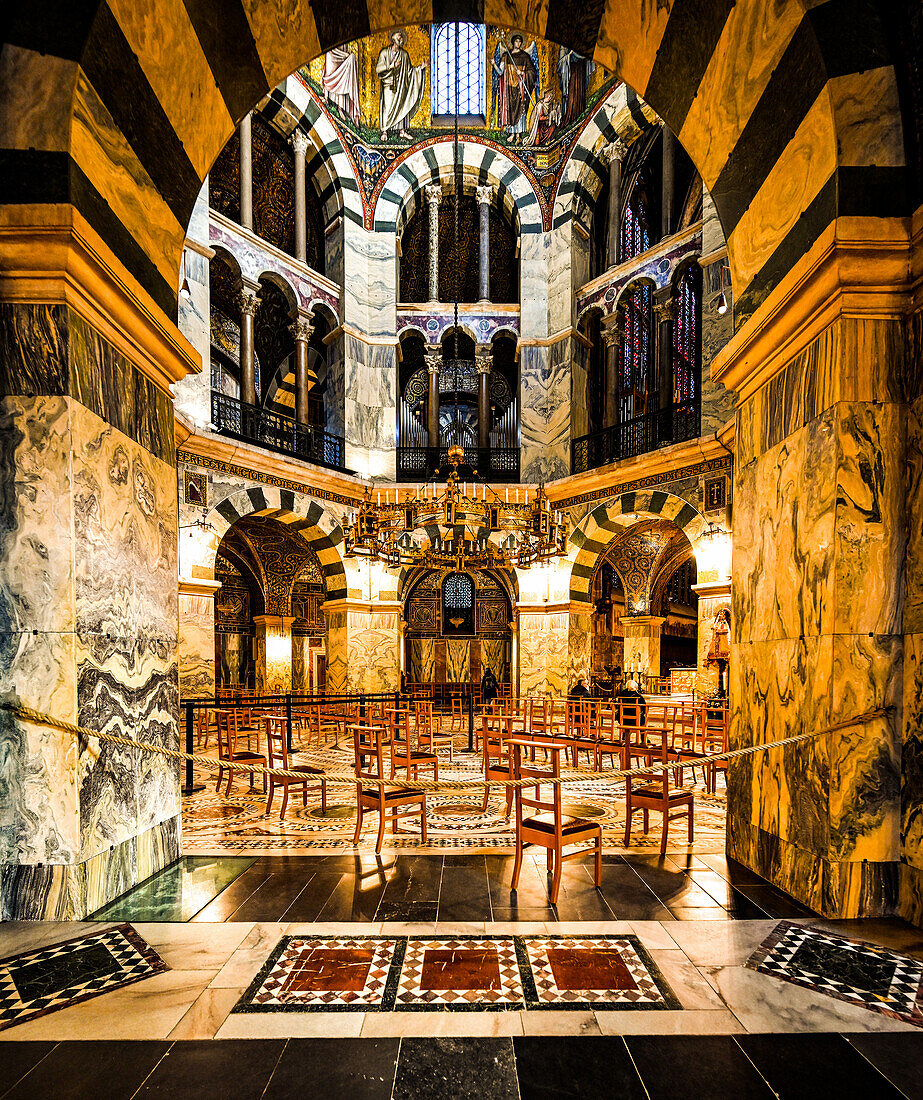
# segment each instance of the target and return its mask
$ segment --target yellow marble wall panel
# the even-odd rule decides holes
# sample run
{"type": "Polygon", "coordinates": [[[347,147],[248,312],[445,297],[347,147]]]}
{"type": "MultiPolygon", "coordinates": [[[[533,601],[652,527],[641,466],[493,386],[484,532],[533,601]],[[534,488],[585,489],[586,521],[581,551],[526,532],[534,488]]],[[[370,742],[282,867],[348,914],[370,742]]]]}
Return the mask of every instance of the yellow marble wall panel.
{"type": "Polygon", "coordinates": [[[466,683],[470,681],[470,639],[453,639],[446,639],[446,683],[466,683]]]}
{"type": "Polygon", "coordinates": [[[802,18],[803,6],[796,0],[739,0],[732,7],[679,135],[680,143],[696,156],[697,166],[707,186],[712,187],[719,176],[802,18]]]}
{"type": "Polygon", "coordinates": [[[923,792],[921,778],[923,774],[923,633],[904,635],[903,697],[901,817],[901,857],[904,862],[918,871],[919,879],[911,877],[907,882],[923,882],[923,792]]]}
{"type": "Polygon", "coordinates": [[[824,89],[809,110],[795,134],[769,173],[728,239],[728,248],[735,290],[739,296],[766,263],[828,180],[836,168],[836,143],[829,95],[824,89]]]}
{"type": "Polygon", "coordinates": [[[923,927],[923,868],[903,863],[900,867],[900,892],[899,913],[904,920],[923,927]]]}
{"type": "Polygon", "coordinates": [[[328,693],[341,693],[347,691],[347,622],[345,610],[337,609],[327,611],[326,660],[326,689],[328,693]]]}
{"type": "Polygon", "coordinates": [[[828,84],[836,125],[840,165],[885,167],[904,166],[905,156],[899,99],[895,73],[893,67],[888,66],[831,78],[828,84]]]}
{"type": "Polygon", "coordinates": [[[347,691],[384,692],[397,690],[400,684],[398,619],[400,614],[396,611],[375,611],[369,612],[350,609],[347,614],[346,627],[346,671],[347,691]]]}
{"type": "Polygon", "coordinates": [[[179,625],[178,650],[180,695],[182,699],[213,696],[215,687],[214,596],[179,594],[179,625]]]}
{"type": "Polygon", "coordinates": [[[309,645],[310,641],[308,637],[300,635],[292,635],[292,652],[291,679],[293,692],[308,692],[310,688],[310,679],[311,657],[309,645]]]}
{"type": "Polygon", "coordinates": [[[71,139],[72,157],[118,218],[131,232],[138,244],[166,282],[172,286],[176,283],[178,259],[186,229],[180,225],[82,71],[78,74],[71,139]]]}
{"type": "Polygon", "coordinates": [[[232,134],[233,124],[182,0],[111,0],[109,6],[184,147],[187,155],[202,179],[207,174],[215,157],[215,129],[220,126],[228,138],[232,134]],[[189,94],[193,87],[196,95],[189,94]]]}
{"type": "MultiPolygon", "coordinates": [[[[599,28],[598,41],[593,56],[596,61],[618,75],[629,85],[643,95],[648,83],[670,14],[670,7],[665,4],[652,4],[644,0],[608,0],[599,28]]],[[[651,103],[656,111],[660,105],[651,103]]]]}
{"type": "Polygon", "coordinates": [[[503,677],[504,670],[508,659],[507,654],[507,641],[503,639],[481,639],[481,657],[482,673],[489,668],[500,682],[503,677]]]}
{"type": "Polygon", "coordinates": [[[891,404],[841,403],[835,408],[837,457],[836,480],[836,516],[834,536],[835,600],[834,631],[838,634],[893,634],[902,631],[902,588],[898,580],[903,572],[906,547],[904,442],[906,427],[905,406],[891,404]]]}
{"type": "Polygon", "coordinates": [[[0,149],[30,149],[61,152],[69,150],[70,124],[77,73],[77,63],[5,43],[0,54],[0,85],[3,89],[4,108],[0,115],[0,149]]]}
{"type": "Polygon", "coordinates": [[[580,677],[589,675],[592,664],[592,611],[571,611],[568,616],[568,655],[567,678],[568,688],[574,685],[580,677]]]}
{"type": "Polygon", "coordinates": [[[526,27],[531,33],[544,37],[548,15],[548,0],[484,0],[483,17],[485,23],[523,31],[526,27]]]}
{"type": "Polygon", "coordinates": [[[889,705],[896,707],[896,715],[827,735],[830,770],[830,856],[837,861],[896,861],[900,854],[900,827],[901,737],[900,706],[903,687],[903,637],[837,634],[833,637],[833,675],[831,685],[831,722],[847,720],[858,714],[889,705]]]}
{"type": "Polygon", "coordinates": [[[923,632],[923,398],[918,398],[908,407],[905,468],[907,489],[907,533],[908,537],[906,561],[904,611],[903,627],[906,634],[923,632]]]}
{"type": "Polygon", "coordinates": [[[519,611],[519,645],[520,695],[549,693],[558,696],[566,695],[568,690],[568,612],[535,613],[519,611]]]}

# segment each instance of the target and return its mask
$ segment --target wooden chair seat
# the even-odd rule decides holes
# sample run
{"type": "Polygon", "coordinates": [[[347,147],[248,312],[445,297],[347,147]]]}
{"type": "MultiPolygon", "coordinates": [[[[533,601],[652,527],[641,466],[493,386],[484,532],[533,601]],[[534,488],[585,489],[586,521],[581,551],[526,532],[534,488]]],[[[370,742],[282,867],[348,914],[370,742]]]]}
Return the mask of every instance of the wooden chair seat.
{"type": "MultiPolygon", "coordinates": [[[[658,800],[662,800],[664,796],[661,786],[659,784],[655,786],[633,787],[632,793],[635,798],[653,798],[658,800]]],[[[675,802],[679,803],[694,798],[694,792],[681,788],[670,788],[666,796],[671,803],[675,802]]]]}
{"type": "MultiPolygon", "coordinates": [[[[553,833],[555,829],[555,817],[553,812],[522,818],[522,829],[534,829],[553,833]]],[[[586,819],[565,814],[561,816],[560,827],[563,833],[577,832],[585,829],[594,830],[599,828],[599,823],[586,819]]]]}
{"type": "MultiPolygon", "coordinates": [[[[411,788],[407,788],[393,789],[383,788],[382,798],[386,801],[403,801],[410,797],[424,795],[424,791],[411,788]]],[[[366,797],[378,799],[379,795],[379,788],[375,787],[369,788],[362,788],[362,795],[366,797]]]]}

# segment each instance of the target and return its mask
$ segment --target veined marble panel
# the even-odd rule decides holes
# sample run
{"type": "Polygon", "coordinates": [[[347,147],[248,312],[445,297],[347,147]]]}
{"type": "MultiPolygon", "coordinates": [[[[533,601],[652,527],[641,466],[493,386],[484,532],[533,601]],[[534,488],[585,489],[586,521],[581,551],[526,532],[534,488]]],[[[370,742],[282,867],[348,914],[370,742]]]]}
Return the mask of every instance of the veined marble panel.
{"type": "Polygon", "coordinates": [[[179,689],[181,698],[206,697],[214,695],[215,682],[214,596],[179,594],[179,632],[178,637],[179,689]]]}
{"type": "MultiPolygon", "coordinates": [[[[901,859],[917,871],[917,876],[909,876],[908,881],[923,887],[923,632],[904,635],[903,696],[903,720],[901,766],[901,859]]],[[[923,889],[920,889],[916,910],[923,915],[923,889]]],[[[902,914],[906,907],[902,901],[902,914]]]]}
{"type": "Polygon", "coordinates": [[[499,681],[502,681],[505,666],[508,660],[507,653],[508,642],[504,639],[485,638],[480,641],[482,675],[488,668],[492,671],[499,681]]]}
{"type": "Polygon", "coordinates": [[[385,692],[398,690],[400,686],[399,644],[398,633],[399,613],[395,611],[366,611],[349,610],[347,617],[346,658],[347,690],[365,692],[385,692]]]}
{"type": "Polygon", "coordinates": [[[592,636],[592,611],[572,611],[568,614],[568,650],[567,683],[568,689],[574,685],[579,678],[587,676],[592,664],[591,640],[592,636]]]}
{"type": "Polygon", "coordinates": [[[446,640],[446,683],[468,683],[470,679],[470,673],[471,643],[469,639],[450,638],[446,640]]]}
{"type": "Polygon", "coordinates": [[[535,613],[519,610],[519,650],[520,694],[527,695],[548,693],[558,696],[566,695],[568,690],[568,612],[535,613]]]}
{"type": "Polygon", "coordinates": [[[410,643],[410,661],[409,678],[415,682],[430,683],[435,682],[435,670],[436,644],[434,638],[428,637],[426,638],[413,638],[410,643]]]}
{"type": "Polygon", "coordinates": [[[572,338],[567,337],[549,347],[529,345],[522,347],[520,357],[521,431],[521,476],[523,482],[534,483],[545,482],[568,475],[570,467],[570,361],[572,338]]]}
{"type": "MultiPolygon", "coordinates": [[[[520,261],[520,300],[521,304],[520,331],[524,338],[544,338],[554,329],[549,329],[549,280],[548,233],[522,234],[520,241],[521,248],[520,261]]],[[[570,308],[567,309],[567,319],[561,327],[570,324],[570,308]]],[[[563,266],[563,254],[560,258],[563,266]]]]}
{"type": "MultiPolygon", "coordinates": [[[[907,408],[906,458],[905,462],[906,494],[906,524],[908,539],[906,559],[903,629],[907,633],[923,633],[923,397],[918,397],[907,408]]],[[[923,340],[923,314],[921,314],[920,337],[923,340]]],[[[923,353],[917,368],[923,371],[923,353]]]]}
{"type": "Polygon", "coordinates": [[[328,693],[342,693],[348,691],[347,662],[348,651],[347,642],[347,611],[339,609],[327,610],[326,661],[326,688],[328,693]]]}
{"type": "Polygon", "coordinates": [[[344,219],[344,272],[343,289],[344,315],[356,329],[371,337],[393,337],[396,323],[397,283],[396,239],[393,232],[378,233],[367,231],[349,219],[344,219]]]}

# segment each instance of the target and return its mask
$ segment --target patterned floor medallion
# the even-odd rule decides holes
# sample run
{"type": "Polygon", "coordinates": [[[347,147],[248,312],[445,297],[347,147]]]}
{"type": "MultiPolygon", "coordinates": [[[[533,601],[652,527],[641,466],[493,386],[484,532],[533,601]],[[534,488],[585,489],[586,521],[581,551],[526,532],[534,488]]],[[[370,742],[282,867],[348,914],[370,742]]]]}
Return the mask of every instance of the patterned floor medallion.
{"type": "Polygon", "coordinates": [[[814,928],[781,921],[746,964],[749,968],[797,984],[923,1028],[923,962],[871,944],[850,939],[814,928]]]}
{"type": "Polygon", "coordinates": [[[550,1008],[677,1009],[681,1006],[646,951],[635,936],[569,937],[565,936],[351,937],[284,937],[233,1011],[238,1012],[320,1011],[493,1011],[550,1008]]]}
{"type": "Polygon", "coordinates": [[[167,965],[128,923],[90,935],[68,940],[49,947],[0,960],[0,1031],[29,1020],[137,982],[169,969],[167,965]]]}
{"type": "MultiPolygon", "coordinates": [[[[350,802],[355,792],[343,786],[327,790],[333,805],[322,815],[317,795],[309,796],[307,808],[297,798],[290,801],[284,822],[279,818],[279,795],[272,813],[267,814],[265,796],[248,790],[246,779],[237,779],[229,801],[215,794],[213,774],[202,768],[196,768],[196,782],[207,784],[204,791],[183,799],[183,825],[184,851],[191,853],[231,854],[249,852],[343,850],[351,849],[355,817],[350,802]]],[[[428,798],[428,849],[512,849],[514,826],[506,817],[506,802],[500,787],[493,786],[486,811],[481,811],[480,790],[454,793],[431,793],[428,798]]],[[[564,788],[565,803],[601,825],[604,847],[611,850],[623,847],[625,786],[602,775],[597,779],[564,788]]],[[[683,829],[675,826],[670,836],[670,849],[710,852],[724,847],[726,798],[723,785],[715,795],[704,790],[701,775],[688,768],[685,782],[696,781],[695,842],[688,850],[683,829]]],[[[295,753],[294,762],[319,766],[328,771],[343,772],[353,769],[352,753],[341,747],[313,745],[295,753]]],[[[481,756],[465,752],[466,737],[457,738],[455,760],[441,759],[440,779],[463,780],[481,777],[481,756]]],[[[419,819],[407,818],[394,838],[389,832],[388,847],[404,850],[421,847],[419,819]]],[[[650,833],[643,835],[639,822],[632,832],[631,849],[658,849],[660,841],[659,820],[655,816],[650,833]]],[[[377,820],[368,818],[360,842],[360,848],[373,849],[377,834],[377,820]]]]}

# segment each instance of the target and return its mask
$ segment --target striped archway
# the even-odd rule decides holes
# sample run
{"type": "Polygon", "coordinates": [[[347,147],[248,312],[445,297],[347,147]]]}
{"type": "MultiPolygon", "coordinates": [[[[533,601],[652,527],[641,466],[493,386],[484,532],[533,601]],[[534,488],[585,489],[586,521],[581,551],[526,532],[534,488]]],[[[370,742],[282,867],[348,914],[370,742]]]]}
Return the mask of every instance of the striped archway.
{"type": "MultiPolygon", "coordinates": [[[[913,78],[909,62],[893,43],[913,39],[902,8],[830,0],[822,5],[786,0],[770,5],[754,0],[675,0],[671,5],[639,0],[601,0],[576,12],[566,0],[551,0],[547,6],[485,11],[484,18],[573,48],[621,77],[666,121],[686,148],[714,199],[727,238],[738,327],[747,320],[837,219],[892,219],[895,233],[907,235],[906,219],[920,203],[923,189],[907,168],[899,83],[913,78]]],[[[75,207],[129,276],[171,320],[176,316],[180,262],[185,234],[202,181],[239,120],[301,65],[336,45],[405,23],[443,17],[428,4],[412,7],[366,0],[345,7],[330,0],[295,7],[283,18],[275,0],[223,0],[218,19],[212,5],[126,0],[84,3],[63,20],[52,0],[15,6],[8,21],[4,57],[11,75],[0,92],[0,114],[17,120],[3,152],[0,203],[75,207]],[[23,89],[29,89],[41,110],[23,110],[23,89]]],[[[909,132],[918,132],[923,111],[910,96],[904,111],[909,132]]]]}
{"type": "Polygon", "coordinates": [[[590,605],[592,580],[597,565],[615,535],[621,530],[644,518],[657,518],[669,520],[685,533],[694,550],[697,542],[709,526],[705,518],[694,506],[684,499],[661,490],[641,490],[622,494],[600,504],[585,516],[569,538],[571,563],[570,598],[572,602],[590,605]]]}
{"type": "Polygon", "coordinates": [[[202,564],[213,570],[218,543],[236,521],[246,516],[261,516],[272,517],[302,537],[319,559],[329,601],[347,597],[347,579],[339,548],[343,540],[343,533],[338,519],[311,498],[293,491],[272,486],[262,485],[239,490],[226,497],[212,507],[206,516],[217,534],[202,564]]]}

